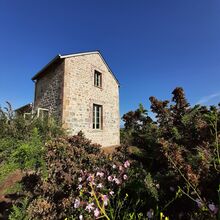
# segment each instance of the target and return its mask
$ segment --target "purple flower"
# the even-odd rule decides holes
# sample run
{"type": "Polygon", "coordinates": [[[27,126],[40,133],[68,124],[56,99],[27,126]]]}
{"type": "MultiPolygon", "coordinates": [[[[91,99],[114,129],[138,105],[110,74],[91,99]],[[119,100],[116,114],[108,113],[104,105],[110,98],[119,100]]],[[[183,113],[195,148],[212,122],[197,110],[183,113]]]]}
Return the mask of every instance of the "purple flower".
{"type": "Polygon", "coordinates": [[[112,176],[108,176],[108,181],[110,182],[114,181],[113,180],[112,176]]]}
{"type": "Polygon", "coordinates": [[[104,206],[107,206],[108,204],[108,202],[109,200],[107,195],[102,195],[102,199],[104,203],[104,206]]]}
{"type": "Polygon", "coordinates": [[[96,176],[103,177],[104,175],[104,173],[102,172],[98,172],[97,171],[96,176]]]}
{"type": "Polygon", "coordinates": [[[126,168],[130,167],[130,162],[127,160],[124,164],[125,169],[126,168]]]}
{"type": "Polygon", "coordinates": [[[218,208],[212,203],[208,205],[209,209],[215,214],[217,214],[218,210],[218,208]]]}
{"type": "Polygon", "coordinates": [[[97,207],[94,211],[94,215],[96,218],[99,217],[100,213],[99,209],[97,207]]]}
{"type": "Polygon", "coordinates": [[[86,210],[90,213],[93,209],[94,211],[94,203],[91,203],[87,205],[85,209],[86,210]]]}
{"type": "Polygon", "coordinates": [[[80,204],[80,200],[79,199],[75,199],[74,206],[74,208],[79,208],[80,204]]]}
{"type": "Polygon", "coordinates": [[[197,198],[196,201],[197,204],[199,208],[203,207],[203,205],[202,201],[197,198]]]}
{"type": "Polygon", "coordinates": [[[125,174],[123,176],[124,181],[125,180],[129,177],[125,174]]]}

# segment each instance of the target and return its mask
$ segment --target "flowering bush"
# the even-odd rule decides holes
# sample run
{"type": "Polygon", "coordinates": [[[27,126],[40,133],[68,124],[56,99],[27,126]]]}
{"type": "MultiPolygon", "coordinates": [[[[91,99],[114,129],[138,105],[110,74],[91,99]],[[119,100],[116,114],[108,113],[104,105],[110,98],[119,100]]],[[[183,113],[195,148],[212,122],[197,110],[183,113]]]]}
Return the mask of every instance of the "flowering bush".
{"type": "Polygon", "coordinates": [[[112,164],[110,169],[97,168],[95,173],[91,173],[86,170],[81,172],[78,178],[78,185],[77,190],[78,194],[74,201],[74,206],[78,213],[79,219],[90,219],[99,218],[103,217],[107,219],[115,219],[114,216],[118,214],[111,205],[111,201],[113,201],[116,195],[123,186],[128,178],[128,170],[130,166],[130,162],[125,160],[125,163],[120,165],[112,164]]]}
{"type": "MultiPolygon", "coordinates": [[[[28,215],[30,219],[63,219],[67,217],[78,218],[82,216],[86,219],[92,219],[97,217],[104,216],[112,219],[112,216],[119,215],[119,210],[115,209],[116,198],[122,190],[126,182],[129,178],[130,163],[127,159],[122,163],[117,158],[124,158],[122,154],[107,155],[102,152],[99,145],[94,145],[80,133],[80,134],[69,138],[65,137],[56,139],[47,143],[46,148],[45,159],[47,175],[44,175],[43,170],[39,169],[35,174],[27,175],[24,179],[23,184],[29,198],[29,204],[27,210],[28,215]]],[[[123,203],[119,204],[117,201],[118,208],[122,209],[123,203]]]]}

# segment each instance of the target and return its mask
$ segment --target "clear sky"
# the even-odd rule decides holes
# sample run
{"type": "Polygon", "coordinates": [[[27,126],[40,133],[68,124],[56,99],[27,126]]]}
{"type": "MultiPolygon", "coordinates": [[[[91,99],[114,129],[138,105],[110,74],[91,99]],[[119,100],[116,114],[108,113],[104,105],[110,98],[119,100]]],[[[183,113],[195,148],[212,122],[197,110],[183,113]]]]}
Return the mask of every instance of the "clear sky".
{"type": "Polygon", "coordinates": [[[140,102],[149,108],[149,96],[153,95],[161,99],[169,99],[172,91],[177,86],[184,87],[189,101],[193,104],[199,103],[206,104],[217,104],[220,100],[220,0],[214,0],[107,0],[59,0],[21,0],[17,1],[7,0],[0,0],[0,102],[2,106],[7,99],[16,107],[33,101],[34,85],[30,78],[58,53],[62,54],[94,50],[100,50],[121,84],[120,91],[120,104],[121,114],[137,107],[140,102]]]}

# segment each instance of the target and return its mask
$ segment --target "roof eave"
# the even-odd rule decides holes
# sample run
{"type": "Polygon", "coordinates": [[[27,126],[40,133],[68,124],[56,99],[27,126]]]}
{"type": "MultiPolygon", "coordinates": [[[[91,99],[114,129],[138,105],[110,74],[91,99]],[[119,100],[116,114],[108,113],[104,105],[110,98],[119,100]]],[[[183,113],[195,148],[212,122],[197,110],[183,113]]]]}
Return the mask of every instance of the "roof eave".
{"type": "Polygon", "coordinates": [[[59,54],[57,55],[47,64],[39,71],[35,74],[32,78],[33,81],[37,79],[40,74],[53,63],[58,60],[62,58],[63,57],[59,54]]]}

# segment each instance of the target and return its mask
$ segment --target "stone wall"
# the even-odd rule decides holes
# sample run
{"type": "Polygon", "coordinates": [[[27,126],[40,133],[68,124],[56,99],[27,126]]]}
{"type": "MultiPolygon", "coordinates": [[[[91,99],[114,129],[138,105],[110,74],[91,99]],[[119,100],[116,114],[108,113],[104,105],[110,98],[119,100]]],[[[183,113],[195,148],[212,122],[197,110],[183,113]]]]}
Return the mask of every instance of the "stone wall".
{"type": "Polygon", "coordinates": [[[48,109],[51,114],[61,120],[62,112],[62,105],[63,87],[64,65],[64,61],[59,61],[52,65],[43,72],[41,77],[36,80],[35,85],[35,94],[34,109],[37,110],[37,108],[44,108],[48,109]]]}
{"type": "Polygon", "coordinates": [[[65,59],[63,102],[63,116],[62,116],[64,127],[68,129],[71,134],[75,134],[80,131],[83,131],[87,138],[91,139],[95,143],[100,143],[103,147],[120,145],[120,131],[119,124],[120,126],[119,103],[119,87],[115,79],[101,58],[99,54],[89,54],[80,56],[70,57],[65,59]],[[99,130],[93,130],[93,104],[103,105],[103,128],[99,130]],[[94,71],[96,70],[102,73],[102,88],[94,87],[94,71]]]}

